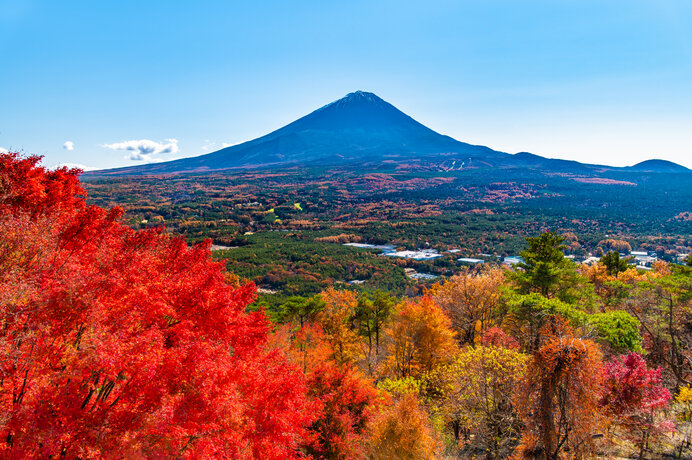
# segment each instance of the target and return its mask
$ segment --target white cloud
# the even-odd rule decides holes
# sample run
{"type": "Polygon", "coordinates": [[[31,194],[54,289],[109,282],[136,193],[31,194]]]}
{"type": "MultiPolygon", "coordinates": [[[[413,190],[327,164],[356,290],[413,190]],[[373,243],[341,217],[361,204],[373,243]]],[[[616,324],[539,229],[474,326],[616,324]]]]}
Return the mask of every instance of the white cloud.
{"type": "Polygon", "coordinates": [[[5,148],[1,147],[0,148],[0,154],[7,153],[9,152],[9,150],[5,148]]]}
{"type": "Polygon", "coordinates": [[[74,149],[74,143],[71,141],[66,141],[63,145],[63,149],[70,151],[73,151],[74,149]]]}
{"type": "Polygon", "coordinates": [[[153,156],[155,155],[173,153],[179,152],[178,139],[165,139],[163,143],[145,139],[140,140],[132,140],[119,142],[111,144],[104,144],[103,147],[113,150],[124,150],[129,152],[124,158],[135,161],[144,161],[153,162],[162,160],[153,156]]]}
{"type": "Polygon", "coordinates": [[[84,171],[90,171],[99,169],[99,168],[87,166],[82,164],[78,163],[63,162],[58,164],[58,167],[62,167],[75,168],[81,169],[84,171]]]}
{"type": "Polygon", "coordinates": [[[222,148],[226,148],[232,146],[240,144],[240,142],[231,143],[225,142],[224,142],[220,145],[222,145],[222,148]]]}

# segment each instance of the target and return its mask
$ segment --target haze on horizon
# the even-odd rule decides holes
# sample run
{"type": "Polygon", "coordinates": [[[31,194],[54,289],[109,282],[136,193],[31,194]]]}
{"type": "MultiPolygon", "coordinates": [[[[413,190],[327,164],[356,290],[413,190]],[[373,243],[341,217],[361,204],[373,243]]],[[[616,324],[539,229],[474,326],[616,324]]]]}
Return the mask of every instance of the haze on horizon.
{"type": "Polygon", "coordinates": [[[45,155],[45,164],[71,163],[97,168],[127,166],[203,154],[266,134],[354,90],[371,91],[430,128],[461,141],[512,153],[526,151],[549,157],[621,166],[655,157],[692,167],[692,4],[682,1],[547,2],[471,1],[355,1],[345,5],[320,2],[202,2],[193,7],[126,1],[109,4],[80,1],[5,0],[0,11],[0,53],[6,66],[0,76],[0,148],[45,155]]]}

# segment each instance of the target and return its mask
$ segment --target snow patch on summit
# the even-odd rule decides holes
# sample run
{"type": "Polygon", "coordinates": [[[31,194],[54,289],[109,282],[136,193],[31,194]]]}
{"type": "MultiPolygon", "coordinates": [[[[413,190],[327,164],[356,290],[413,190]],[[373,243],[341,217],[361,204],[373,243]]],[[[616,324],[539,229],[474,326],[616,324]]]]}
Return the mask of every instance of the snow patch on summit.
{"type": "Polygon", "coordinates": [[[349,93],[341,99],[332,102],[324,106],[318,110],[322,110],[333,107],[337,108],[340,107],[345,107],[354,104],[365,103],[369,104],[382,105],[388,104],[386,102],[373,93],[372,93],[359,90],[354,92],[349,93]]]}

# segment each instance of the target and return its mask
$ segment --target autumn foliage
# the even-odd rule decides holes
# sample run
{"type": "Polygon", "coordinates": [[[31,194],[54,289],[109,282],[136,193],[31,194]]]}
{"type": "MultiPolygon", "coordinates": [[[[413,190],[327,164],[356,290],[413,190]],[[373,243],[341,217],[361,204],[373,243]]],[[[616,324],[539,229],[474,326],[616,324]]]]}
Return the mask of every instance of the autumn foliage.
{"type": "Polygon", "coordinates": [[[77,171],[61,168],[50,172],[39,166],[37,157],[22,158],[15,154],[0,155],[0,303],[2,371],[0,394],[3,457],[183,457],[288,458],[298,456],[297,443],[313,418],[313,403],[306,396],[306,384],[299,370],[265,346],[268,323],[261,313],[245,314],[245,307],[254,297],[254,286],[231,284],[220,263],[211,262],[208,243],[188,249],[185,243],[158,230],[135,232],[117,222],[121,209],[106,210],[86,204],[77,171]]]}
{"type": "MultiPolygon", "coordinates": [[[[0,458],[299,458],[332,459],[534,458],[553,459],[617,455],[653,455],[657,442],[680,458],[691,451],[692,415],[692,313],[692,269],[658,263],[647,273],[628,266],[613,255],[602,263],[578,269],[563,256],[563,237],[551,231],[529,240],[523,263],[513,269],[487,268],[473,272],[465,270],[425,289],[419,285],[420,297],[396,298],[390,293],[334,283],[307,297],[292,296],[268,311],[274,325],[257,306],[255,286],[225,271],[224,263],[212,260],[209,241],[191,247],[159,227],[136,231],[121,223],[122,210],[90,206],[75,170],[41,168],[39,158],[0,153],[0,458]],[[670,411],[671,390],[677,395],[670,411]]],[[[324,241],[342,242],[342,235],[326,236],[324,241]]]]}
{"type": "Polygon", "coordinates": [[[605,366],[605,389],[601,402],[609,414],[613,416],[616,423],[621,426],[642,452],[650,439],[655,439],[661,434],[672,429],[672,423],[668,420],[654,418],[656,413],[667,406],[672,397],[670,391],[661,385],[662,375],[662,369],[650,369],[643,358],[638,353],[630,353],[623,356],[616,357],[605,366]]]}
{"type": "Polygon", "coordinates": [[[440,367],[430,376],[434,382],[434,390],[443,394],[438,410],[453,429],[456,441],[463,447],[467,447],[472,436],[475,444],[487,452],[487,457],[499,459],[515,445],[520,434],[521,422],[513,400],[514,393],[526,377],[528,356],[514,348],[490,345],[465,348],[459,353],[451,364],[440,367]]]}
{"type": "Polygon", "coordinates": [[[525,386],[518,394],[517,403],[526,427],[518,451],[519,458],[534,458],[559,459],[565,450],[577,458],[594,452],[593,438],[600,430],[599,396],[603,379],[601,352],[594,342],[576,337],[573,330],[562,321],[558,320],[546,327],[544,344],[536,351],[528,367],[525,386]]]}
{"type": "Polygon", "coordinates": [[[311,435],[304,447],[306,452],[316,458],[332,459],[351,458],[359,458],[363,456],[362,439],[365,434],[365,428],[373,411],[381,402],[381,394],[355,370],[349,366],[340,367],[333,363],[325,362],[314,369],[308,377],[309,395],[319,402],[318,416],[311,426],[311,435]]]}
{"type": "Polygon", "coordinates": [[[500,287],[504,279],[504,269],[489,269],[477,275],[466,273],[453,276],[443,283],[435,285],[431,290],[431,294],[434,300],[451,320],[452,326],[457,334],[457,338],[461,344],[473,344],[476,340],[477,330],[482,330],[490,326],[500,301],[500,287]]]}
{"type": "Polygon", "coordinates": [[[455,335],[449,319],[431,297],[424,297],[418,301],[407,301],[399,305],[387,334],[389,336],[391,349],[389,366],[391,375],[398,377],[418,376],[427,371],[431,371],[435,366],[449,361],[456,350],[455,335]]]}
{"type": "Polygon", "coordinates": [[[439,435],[431,425],[428,415],[414,394],[408,393],[372,417],[367,426],[366,453],[367,458],[375,460],[401,459],[406,460],[424,460],[435,458],[442,450],[442,443],[439,435]]]}

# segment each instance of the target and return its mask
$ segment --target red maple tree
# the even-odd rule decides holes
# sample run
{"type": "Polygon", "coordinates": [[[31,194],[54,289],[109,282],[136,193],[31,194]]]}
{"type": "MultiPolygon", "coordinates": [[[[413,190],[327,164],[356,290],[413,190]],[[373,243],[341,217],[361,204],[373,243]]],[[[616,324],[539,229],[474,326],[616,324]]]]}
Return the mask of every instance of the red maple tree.
{"type": "Polygon", "coordinates": [[[211,260],[208,242],[191,248],[160,230],[135,231],[117,222],[122,209],[107,210],[87,204],[76,169],[61,168],[51,171],[40,166],[38,157],[25,158],[13,152],[0,155],[0,405],[0,455],[4,457],[166,457],[299,458],[298,447],[313,419],[314,402],[308,398],[305,380],[299,369],[286,361],[281,353],[266,346],[268,322],[262,313],[245,313],[245,306],[255,298],[255,286],[236,284],[220,264],[211,260]]]}
{"type": "Polygon", "coordinates": [[[662,369],[648,369],[646,362],[640,354],[632,352],[626,355],[616,357],[604,366],[605,382],[601,404],[607,413],[612,416],[625,430],[631,440],[636,444],[640,451],[640,458],[642,457],[649,441],[656,438],[664,432],[673,430],[674,426],[670,421],[655,417],[656,412],[666,407],[670,401],[672,396],[669,390],[662,386],[662,369]]]}
{"type": "Polygon", "coordinates": [[[330,361],[324,361],[316,366],[308,375],[309,394],[319,403],[318,417],[311,426],[312,438],[307,440],[304,451],[315,459],[350,459],[363,457],[362,442],[365,427],[370,418],[384,402],[381,394],[372,384],[348,364],[340,366],[330,361]]]}

